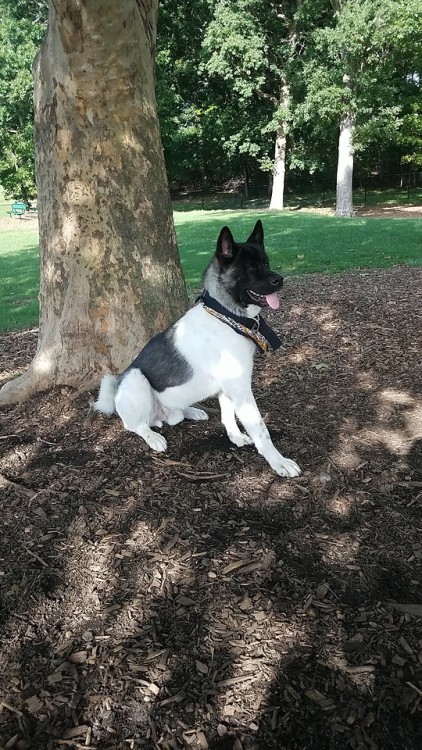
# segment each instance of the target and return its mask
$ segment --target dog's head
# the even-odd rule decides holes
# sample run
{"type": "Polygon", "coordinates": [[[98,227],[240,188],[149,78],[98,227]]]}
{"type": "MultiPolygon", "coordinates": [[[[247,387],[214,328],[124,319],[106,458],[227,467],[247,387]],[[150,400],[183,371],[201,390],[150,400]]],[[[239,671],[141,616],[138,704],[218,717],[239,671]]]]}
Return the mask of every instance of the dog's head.
{"type": "Polygon", "coordinates": [[[218,262],[219,272],[219,279],[225,290],[237,305],[245,309],[251,306],[262,308],[269,307],[276,310],[279,306],[278,290],[283,286],[283,277],[270,269],[267,255],[264,246],[264,235],[262,222],[258,220],[249,238],[243,243],[236,243],[228,226],[223,227],[218,238],[215,258],[218,262]]]}

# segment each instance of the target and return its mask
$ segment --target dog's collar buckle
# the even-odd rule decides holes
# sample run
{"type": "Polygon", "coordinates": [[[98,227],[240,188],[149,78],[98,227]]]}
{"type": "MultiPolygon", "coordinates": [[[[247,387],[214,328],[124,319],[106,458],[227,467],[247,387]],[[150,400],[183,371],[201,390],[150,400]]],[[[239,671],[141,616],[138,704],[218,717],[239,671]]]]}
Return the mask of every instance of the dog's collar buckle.
{"type": "Polygon", "coordinates": [[[260,318],[259,314],[252,319],[253,321],[254,319],[254,324],[252,328],[250,330],[255,333],[259,331],[260,325],[260,318]]]}

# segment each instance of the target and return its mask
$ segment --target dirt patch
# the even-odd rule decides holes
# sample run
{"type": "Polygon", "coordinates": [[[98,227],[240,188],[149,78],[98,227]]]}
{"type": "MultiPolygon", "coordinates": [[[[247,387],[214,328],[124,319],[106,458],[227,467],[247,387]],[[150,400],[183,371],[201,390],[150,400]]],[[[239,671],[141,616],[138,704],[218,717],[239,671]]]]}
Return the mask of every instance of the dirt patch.
{"type": "Polygon", "coordinates": [[[30,214],[20,216],[0,218],[0,231],[4,230],[27,229],[36,230],[38,227],[38,217],[30,214]]]}
{"type": "MultiPolygon", "coordinates": [[[[22,405],[2,410],[1,451],[0,646],[0,745],[15,748],[128,748],[238,750],[328,750],[348,748],[414,750],[422,746],[422,468],[421,453],[422,419],[420,330],[422,270],[397,267],[390,270],[288,279],[282,312],[270,316],[284,343],[282,351],[257,363],[254,381],[256,397],[278,447],[302,465],[304,476],[296,480],[279,480],[252,448],[236,449],[222,433],[215,402],[209,402],[210,423],[184,424],[164,430],[170,448],[164,456],[151,453],[136,436],[124,432],[119,420],[88,416],[90,396],[59,388],[22,405]]],[[[29,362],[36,345],[35,331],[0,336],[6,371],[17,372],[29,362]]]]}
{"type": "Polygon", "coordinates": [[[382,205],[378,204],[377,206],[371,207],[361,207],[356,209],[356,215],[358,216],[378,218],[382,217],[387,218],[422,218],[422,208],[419,204],[413,205],[409,204],[405,205],[388,205],[390,204],[382,205]]]}
{"type": "MultiPolygon", "coordinates": [[[[389,204],[378,204],[375,206],[355,206],[354,212],[354,216],[368,218],[422,218],[422,206],[418,204],[413,205],[409,204],[403,205],[398,204],[393,206],[389,204]]],[[[299,207],[286,210],[294,210],[303,213],[311,213],[329,216],[335,216],[335,208],[332,206],[327,206],[323,207],[299,207]]]]}

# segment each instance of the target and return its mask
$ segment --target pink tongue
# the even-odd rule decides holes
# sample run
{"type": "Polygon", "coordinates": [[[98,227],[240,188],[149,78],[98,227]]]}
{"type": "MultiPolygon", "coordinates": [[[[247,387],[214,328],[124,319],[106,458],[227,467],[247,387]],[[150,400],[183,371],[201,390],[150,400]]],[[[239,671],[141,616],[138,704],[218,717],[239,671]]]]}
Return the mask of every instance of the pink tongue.
{"type": "Polygon", "coordinates": [[[278,296],[277,293],[271,293],[273,294],[266,295],[266,300],[271,309],[275,310],[279,308],[280,301],[278,296]]]}

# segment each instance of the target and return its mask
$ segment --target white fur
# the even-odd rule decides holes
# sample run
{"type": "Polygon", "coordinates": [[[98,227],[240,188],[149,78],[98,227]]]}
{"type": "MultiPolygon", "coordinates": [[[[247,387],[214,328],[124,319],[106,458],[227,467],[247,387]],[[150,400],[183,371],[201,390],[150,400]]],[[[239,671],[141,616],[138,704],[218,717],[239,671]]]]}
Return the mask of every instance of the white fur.
{"type": "Polygon", "coordinates": [[[201,410],[193,408],[192,404],[214,395],[219,396],[222,422],[232,443],[239,447],[252,443],[280,476],[296,477],[301,473],[299,466],[293,461],[282,456],[273,445],[268,431],[257,407],[251,388],[253,360],[255,346],[250,340],[238,334],[225,324],[205,311],[202,304],[197,304],[182,317],[176,325],[174,344],[192,368],[193,376],[184,384],[167,388],[159,393],[155,392],[139,369],[129,370],[122,378],[112,402],[116,379],[107,374],[103,380],[95,409],[108,414],[117,411],[127,429],[141,436],[153,450],[164,451],[167,446],[165,438],[150,428],[164,423],[176,424],[184,419],[206,419],[207,415],[201,410]],[[236,416],[243,425],[247,434],[242,433],[237,426],[236,416]]]}
{"type": "Polygon", "coordinates": [[[97,400],[94,405],[94,409],[108,415],[115,413],[115,399],[117,387],[117,378],[110,374],[106,374],[102,379],[97,400]]]}

